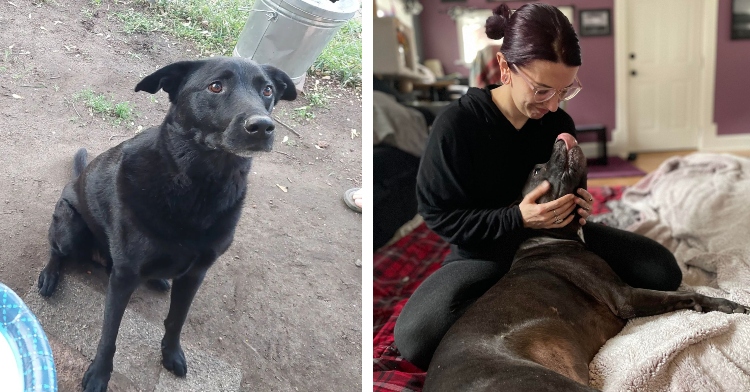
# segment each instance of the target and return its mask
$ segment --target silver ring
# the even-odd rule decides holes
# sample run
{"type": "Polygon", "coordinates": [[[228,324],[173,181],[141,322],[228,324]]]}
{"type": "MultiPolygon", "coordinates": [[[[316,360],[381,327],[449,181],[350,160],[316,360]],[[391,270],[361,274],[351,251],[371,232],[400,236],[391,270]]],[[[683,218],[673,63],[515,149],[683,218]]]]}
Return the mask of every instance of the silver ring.
{"type": "Polygon", "coordinates": [[[557,218],[554,222],[555,224],[559,224],[563,221],[562,220],[558,218],[558,220],[557,218]]]}
{"type": "Polygon", "coordinates": [[[558,216],[557,212],[556,214],[556,209],[553,209],[553,213],[556,219],[558,216]]]}
{"type": "Polygon", "coordinates": [[[589,198],[588,200],[589,202],[593,202],[593,198],[589,198]]]}

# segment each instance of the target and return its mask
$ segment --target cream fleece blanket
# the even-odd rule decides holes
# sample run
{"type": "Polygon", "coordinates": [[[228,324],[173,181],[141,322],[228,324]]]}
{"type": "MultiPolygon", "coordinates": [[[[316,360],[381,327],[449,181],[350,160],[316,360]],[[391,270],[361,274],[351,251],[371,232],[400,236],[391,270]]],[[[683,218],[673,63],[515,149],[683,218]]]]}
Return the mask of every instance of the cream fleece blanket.
{"type": "MultiPolygon", "coordinates": [[[[750,160],[726,154],[699,154],[668,159],[661,166],[623,194],[622,202],[640,212],[640,219],[627,229],[647,236],[663,244],[674,253],[684,274],[682,290],[693,290],[706,295],[725,298],[750,306],[750,160]]],[[[715,312],[704,314],[685,310],[658,316],[630,320],[623,331],[605,344],[590,365],[591,386],[608,391],[750,391],[750,315],[735,314],[731,315],[715,312]]]]}

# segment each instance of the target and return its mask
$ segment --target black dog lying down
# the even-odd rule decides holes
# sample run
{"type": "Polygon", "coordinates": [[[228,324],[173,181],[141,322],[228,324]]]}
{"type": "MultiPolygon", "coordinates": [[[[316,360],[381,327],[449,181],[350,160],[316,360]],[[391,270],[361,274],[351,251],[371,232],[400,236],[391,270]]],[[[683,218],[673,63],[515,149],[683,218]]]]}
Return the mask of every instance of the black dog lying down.
{"type": "Polygon", "coordinates": [[[155,282],[166,290],[169,286],[165,279],[173,279],[170,308],[165,321],[165,333],[161,345],[164,367],[178,376],[185,376],[187,367],[180,341],[180,333],[192,301],[208,269],[231,244],[246,193],[247,175],[255,152],[271,150],[274,137],[274,125],[269,115],[277,101],[296,99],[296,89],[288,75],[274,67],[236,58],[214,58],[206,60],[178,62],[167,66],[146,77],[135,87],[135,91],[157,92],[161,89],[168,93],[171,105],[160,127],[149,129],[101,154],[86,166],[86,150],[80,149],[74,158],[74,179],[66,185],[56,206],[49,232],[50,260],[38,278],[39,293],[44,296],[51,296],[57,286],[61,262],[72,255],[90,257],[93,250],[105,259],[111,271],[106,299],[103,329],[96,356],[83,378],[84,391],[105,391],[112,372],[116,338],[124,311],[132,293],[144,281],[155,282]]]}
{"type": "MultiPolygon", "coordinates": [[[[624,283],[601,258],[588,250],[577,233],[581,226],[575,218],[567,227],[555,230],[534,230],[535,236],[520,246],[509,272],[469,308],[449,330],[438,347],[430,364],[424,388],[424,392],[445,391],[590,391],[588,365],[605,342],[620,332],[629,318],[661,314],[680,309],[691,309],[705,312],[750,313],[749,309],[731,301],[685,292],[666,292],[633,288],[624,283]]],[[[523,191],[524,196],[546,179],[551,183],[550,191],[539,199],[539,203],[551,201],[586,186],[586,161],[580,148],[567,133],[557,140],[550,160],[545,164],[536,166],[530,175],[523,191]]]]}

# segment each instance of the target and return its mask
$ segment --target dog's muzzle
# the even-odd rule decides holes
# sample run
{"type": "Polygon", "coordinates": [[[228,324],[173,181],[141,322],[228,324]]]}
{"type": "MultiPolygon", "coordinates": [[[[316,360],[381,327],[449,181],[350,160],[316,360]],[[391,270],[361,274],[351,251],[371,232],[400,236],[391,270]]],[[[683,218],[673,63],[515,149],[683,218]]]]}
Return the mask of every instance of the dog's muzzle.
{"type": "Polygon", "coordinates": [[[275,126],[271,118],[264,116],[250,116],[244,123],[244,128],[250,135],[265,136],[267,137],[272,135],[275,129],[275,126]]]}

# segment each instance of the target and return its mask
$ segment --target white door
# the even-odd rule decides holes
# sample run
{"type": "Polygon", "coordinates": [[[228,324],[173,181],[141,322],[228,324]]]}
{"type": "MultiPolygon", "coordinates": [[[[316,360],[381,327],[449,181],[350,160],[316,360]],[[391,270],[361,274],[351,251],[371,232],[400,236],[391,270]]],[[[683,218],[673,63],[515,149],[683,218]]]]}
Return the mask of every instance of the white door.
{"type": "Polygon", "coordinates": [[[698,143],[698,115],[701,102],[697,94],[699,90],[699,76],[702,71],[701,46],[703,0],[627,0],[627,64],[628,68],[627,113],[630,151],[634,152],[659,150],[694,149],[698,143]]]}

